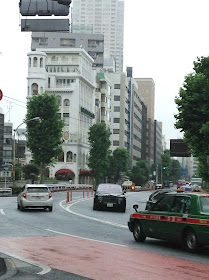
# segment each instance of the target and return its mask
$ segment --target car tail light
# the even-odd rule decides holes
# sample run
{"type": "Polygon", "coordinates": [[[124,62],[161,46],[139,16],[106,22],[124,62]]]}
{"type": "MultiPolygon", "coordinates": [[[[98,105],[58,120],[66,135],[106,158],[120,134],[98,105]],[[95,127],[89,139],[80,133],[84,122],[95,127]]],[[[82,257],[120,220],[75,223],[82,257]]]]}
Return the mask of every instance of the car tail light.
{"type": "Polygon", "coordinates": [[[26,193],[23,193],[23,197],[26,198],[27,197],[26,193]]]}
{"type": "Polygon", "coordinates": [[[51,192],[50,194],[49,192],[49,198],[53,197],[52,196],[51,192]]]}

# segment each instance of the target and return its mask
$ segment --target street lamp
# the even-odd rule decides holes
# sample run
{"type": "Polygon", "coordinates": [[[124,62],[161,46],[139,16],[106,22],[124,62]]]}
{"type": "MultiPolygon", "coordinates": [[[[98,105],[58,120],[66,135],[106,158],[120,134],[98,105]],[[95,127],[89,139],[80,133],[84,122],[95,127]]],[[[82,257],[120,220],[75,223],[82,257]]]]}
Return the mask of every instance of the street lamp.
{"type": "Polygon", "coordinates": [[[14,187],[15,177],[15,134],[20,126],[24,124],[25,123],[27,123],[31,121],[40,121],[40,117],[35,117],[33,118],[28,120],[24,120],[20,125],[19,124],[17,128],[12,131],[14,131],[13,138],[14,138],[13,141],[13,185],[14,187]]]}

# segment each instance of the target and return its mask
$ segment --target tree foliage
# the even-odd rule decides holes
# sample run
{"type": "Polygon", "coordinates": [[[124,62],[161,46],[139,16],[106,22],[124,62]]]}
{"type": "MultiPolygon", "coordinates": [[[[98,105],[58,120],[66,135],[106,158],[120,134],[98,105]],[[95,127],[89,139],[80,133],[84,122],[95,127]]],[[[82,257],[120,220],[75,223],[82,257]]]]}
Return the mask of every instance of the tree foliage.
{"type": "Polygon", "coordinates": [[[36,165],[32,164],[27,164],[29,165],[24,165],[23,167],[23,171],[24,177],[27,181],[27,179],[31,179],[31,174],[33,174],[37,176],[38,176],[40,172],[38,167],[36,165]]]}
{"type": "Polygon", "coordinates": [[[40,166],[41,174],[41,183],[43,179],[43,169],[54,162],[58,156],[62,151],[61,145],[62,143],[61,139],[62,133],[62,129],[64,125],[58,114],[59,110],[58,100],[55,95],[49,95],[46,93],[39,95],[34,95],[28,103],[27,108],[26,122],[27,124],[27,146],[30,150],[35,164],[40,166]],[[37,116],[40,117],[41,121],[29,121],[37,116]]]}
{"type": "Polygon", "coordinates": [[[111,143],[109,137],[110,139],[110,132],[108,128],[106,127],[105,123],[102,123],[98,124],[94,124],[94,125],[90,127],[89,134],[90,152],[88,165],[91,170],[96,181],[96,185],[102,181],[103,181],[105,176],[106,176],[108,167],[109,165],[109,156],[110,152],[109,150],[111,143]]]}
{"type": "Polygon", "coordinates": [[[135,166],[133,166],[131,174],[131,178],[135,185],[139,185],[144,186],[147,181],[148,181],[149,177],[149,168],[146,162],[147,161],[141,160],[137,162],[135,166]]]}
{"type": "Polygon", "coordinates": [[[108,178],[114,178],[114,182],[117,183],[122,178],[121,173],[126,174],[128,169],[128,158],[129,158],[127,149],[123,148],[118,148],[113,151],[113,152],[109,157],[109,162],[108,175],[107,173],[108,178]]]}
{"type": "Polygon", "coordinates": [[[180,89],[179,96],[175,99],[176,105],[177,103],[178,114],[175,115],[176,121],[175,126],[179,129],[184,132],[184,139],[188,144],[191,150],[193,155],[198,158],[200,165],[200,172],[204,179],[208,180],[208,176],[207,155],[209,155],[209,141],[208,143],[209,135],[209,73],[209,57],[202,57],[197,59],[196,63],[194,61],[193,73],[188,74],[185,78],[183,85],[180,89]]]}

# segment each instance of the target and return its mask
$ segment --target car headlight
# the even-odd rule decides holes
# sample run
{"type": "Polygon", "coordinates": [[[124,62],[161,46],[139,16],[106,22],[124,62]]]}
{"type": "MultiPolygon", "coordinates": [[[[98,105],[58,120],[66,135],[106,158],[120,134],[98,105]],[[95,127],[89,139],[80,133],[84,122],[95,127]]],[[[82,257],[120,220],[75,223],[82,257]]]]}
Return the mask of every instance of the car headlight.
{"type": "Polygon", "coordinates": [[[123,200],[123,198],[121,197],[118,198],[118,203],[121,203],[123,200]]]}
{"type": "Polygon", "coordinates": [[[98,201],[101,202],[102,202],[103,198],[103,196],[98,196],[98,201]]]}

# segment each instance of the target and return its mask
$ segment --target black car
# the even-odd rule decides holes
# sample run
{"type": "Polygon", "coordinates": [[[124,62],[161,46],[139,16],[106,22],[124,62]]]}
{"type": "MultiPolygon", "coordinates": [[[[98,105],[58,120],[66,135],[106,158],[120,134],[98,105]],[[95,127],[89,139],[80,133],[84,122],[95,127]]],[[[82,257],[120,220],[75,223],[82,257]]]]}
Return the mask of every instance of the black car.
{"type": "Polygon", "coordinates": [[[109,209],[113,209],[118,210],[122,212],[126,212],[126,201],[125,192],[120,185],[116,184],[108,183],[102,183],[104,184],[100,184],[95,192],[93,206],[93,210],[109,209]]]}
{"type": "Polygon", "coordinates": [[[145,210],[147,210],[151,208],[153,204],[154,204],[163,196],[167,193],[170,192],[172,192],[172,190],[168,189],[160,189],[156,190],[153,192],[152,193],[149,197],[149,199],[146,204],[145,210]]]}

